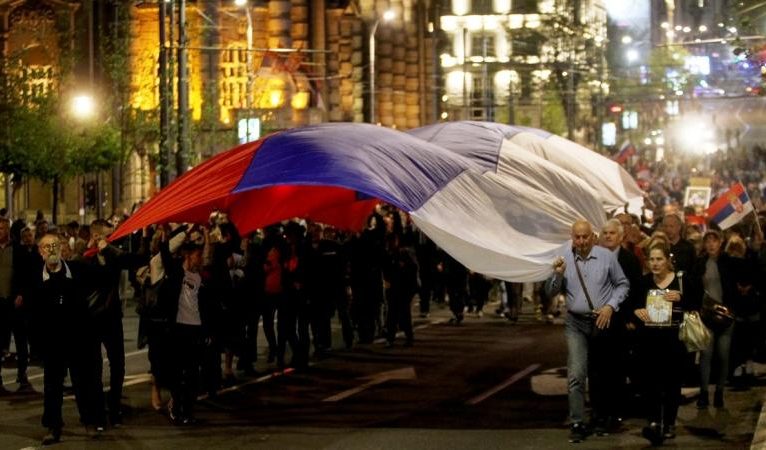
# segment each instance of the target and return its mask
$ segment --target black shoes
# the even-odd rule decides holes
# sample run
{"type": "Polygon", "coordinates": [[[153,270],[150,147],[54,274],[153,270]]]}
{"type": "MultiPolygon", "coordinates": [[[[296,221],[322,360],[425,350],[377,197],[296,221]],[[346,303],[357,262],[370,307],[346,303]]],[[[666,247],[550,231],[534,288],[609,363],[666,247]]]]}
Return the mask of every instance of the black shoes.
{"type": "Polygon", "coordinates": [[[45,446],[51,445],[57,443],[61,441],[61,436],[62,432],[61,428],[50,428],[49,433],[44,436],[42,440],[42,445],[45,446]]]}
{"type": "Polygon", "coordinates": [[[665,440],[674,439],[676,436],[676,429],[674,425],[665,425],[663,428],[663,433],[662,435],[665,440]]]}
{"type": "Polygon", "coordinates": [[[661,445],[664,439],[662,429],[659,423],[655,422],[651,422],[650,424],[642,429],[642,436],[648,440],[653,446],[657,446],[661,445]]]}
{"type": "Polygon", "coordinates": [[[588,434],[586,427],[583,423],[575,423],[570,426],[570,430],[569,441],[571,443],[579,443],[583,441],[587,438],[588,434]]]}
{"type": "Polygon", "coordinates": [[[698,409],[706,409],[709,405],[709,401],[708,392],[706,391],[701,391],[700,393],[696,404],[698,409]]]}
{"type": "Polygon", "coordinates": [[[716,390],[714,396],[714,402],[713,404],[715,408],[724,408],[723,390],[716,390]]]}

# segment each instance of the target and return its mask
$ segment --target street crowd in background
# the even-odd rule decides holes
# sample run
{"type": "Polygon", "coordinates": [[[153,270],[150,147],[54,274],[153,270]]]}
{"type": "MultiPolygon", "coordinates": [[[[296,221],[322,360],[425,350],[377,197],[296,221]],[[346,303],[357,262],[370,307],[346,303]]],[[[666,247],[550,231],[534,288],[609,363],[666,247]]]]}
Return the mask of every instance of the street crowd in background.
{"type": "MultiPolygon", "coordinates": [[[[404,335],[403,346],[416,345],[411,315],[415,298],[420,317],[428,317],[432,303],[448,305],[452,315],[451,324],[458,326],[472,314],[481,315],[490,299],[500,300],[495,314],[515,324],[525,298],[535,303],[538,320],[552,322],[573,315],[564,291],[547,294],[542,282],[523,284],[496,281],[472,272],[438,248],[401,212],[385,205],[376,209],[362,232],[349,233],[324,225],[295,219],[270,226],[243,237],[223,213],[212,213],[208,224],[161,224],[110,243],[106,239],[127,214],[82,224],[49,225],[40,212],[32,223],[0,217],[0,352],[9,359],[13,335],[19,390],[32,390],[26,374],[30,360],[44,366],[44,445],[60,441],[63,424],[61,412],[65,376],[70,375],[82,423],[96,434],[122,423],[121,397],[125,373],[125,352],[122,320],[126,297],[133,297],[140,317],[138,348],[148,347],[152,378],[151,405],[177,425],[195,424],[194,402],[201,391],[213,395],[221,388],[237,383],[237,378],[256,376],[255,359],[264,353],[273,370],[307,370],[311,358],[330,357],[334,348],[371,344],[380,337],[388,348],[397,344],[398,331],[404,335]],[[110,366],[109,389],[105,395],[102,383],[102,345],[110,366]],[[343,343],[332,343],[331,322],[335,316],[341,325],[343,343]],[[260,326],[267,342],[257,342],[260,326]],[[170,401],[163,401],[162,390],[170,391],[170,401]]],[[[725,157],[653,163],[640,159],[630,168],[647,193],[647,206],[640,215],[619,211],[602,230],[590,230],[580,236],[618,255],[628,294],[614,302],[608,351],[622,360],[618,370],[590,368],[591,393],[594,381],[609,389],[603,405],[593,404],[592,428],[586,429],[581,410],[575,413],[570,441],[579,442],[589,435],[616,432],[623,417],[645,411],[650,421],[644,434],[653,444],[675,438],[675,421],[682,382],[700,385],[699,408],[709,408],[708,384],[714,383],[713,407],[724,407],[726,382],[747,385],[753,378],[753,361],[766,358],[763,287],[766,254],[761,223],[754,216],[724,231],[708,221],[686,223],[700,212],[683,208],[684,190],[692,177],[709,177],[714,196],[723,193],[732,181],[742,181],[758,211],[762,208],[766,186],[764,149],[756,148],[725,157]],[[670,353],[648,365],[641,362],[647,346],[663,345],[669,336],[644,328],[646,286],[670,289],[677,310],[700,310],[704,302],[722,303],[734,313],[734,324],[714,331],[710,346],[696,359],[671,337],[670,353]],[[671,366],[672,379],[660,379],[658,364],[671,366]]],[[[570,377],[570,392],[581,382],[570,377]]]]}

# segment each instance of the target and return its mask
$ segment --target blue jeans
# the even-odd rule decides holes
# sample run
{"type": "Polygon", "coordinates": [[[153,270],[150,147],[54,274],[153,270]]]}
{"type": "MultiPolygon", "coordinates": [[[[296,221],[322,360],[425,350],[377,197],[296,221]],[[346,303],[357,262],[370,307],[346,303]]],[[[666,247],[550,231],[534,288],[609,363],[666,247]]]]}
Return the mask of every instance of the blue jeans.
{"type": "Polygon", "coordinates": [[[617,402],[616,389],[617,376],[614,367],[610,367],[610,361],[613,365],[616,357],[611,347],[612,340],[606,330],[594,336],[595,321],[589,317],[567,313],[565,321],[565,334],[568,352],[567,362],[569,417],[571,423],[584,423],[586,382],[590,381],[590,397],[593,409],[592,419],[596,420],[605,419],[616,413],[617,402]]]}
{"type": "Polygon", "coordinates": [[[728,377],[730,352],[734,326],[733,325],[720,332],[712,332],[713,337],[708,348],[702,351],[700,363],[700,383],[701,393],[706,393],[709,387],[710,377],[714,355],[715,357],[715,363],[718,369],[718,378],[716,381],[716,390],[723,392],[728,377]]]}

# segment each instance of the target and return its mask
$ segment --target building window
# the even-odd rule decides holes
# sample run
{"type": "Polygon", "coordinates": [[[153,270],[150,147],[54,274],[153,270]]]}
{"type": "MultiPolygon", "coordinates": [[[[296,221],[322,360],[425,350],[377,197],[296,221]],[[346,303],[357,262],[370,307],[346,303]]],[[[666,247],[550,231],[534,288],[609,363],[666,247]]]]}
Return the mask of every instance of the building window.
{"type": "Polygon", "coordinates": [[[538,13],[538,0],[513,0],[512,3],[512,7],[511,9],[513,13],[523,14],[534,13],[538,13]]]}
{"type": "Polygon", "coordinates": [[[471,40],[471,56],[496,56],[495,43],[495,35],[472,35],[471,40]],[[486,44],[486,54],[484,50],[486,44]]]}
{"type": "Polygon", "coordinates": [[[226,108],[244,108],[246,104],[247,83],[248,79],[246,50],[239,48],[232,48],[221,51],[221,58],[220,71],[221,77],[221,105],[226,108]]]}
{"type": "Polygon", "coordinates": [[[475,15],[490,15],[494,13],[493,8],[493,0],[471,0],[472,9],[471,7],[471,13],[475,15]]]}
{"type": "Polygon", "coordinates": [[[23,73],[22,78],[27,88],[27,92],[31,98],[37,98],[45,96],[52,91],[54,82],[53,69],[51,65],[29,65],[23,68],[23,73]]]}
{"type": "Polygon", "coordinates": [[[536,56],[540,54],[540,48],[541,40],[539,36],[535,34],[515,33],[511,35],[512,39],[512,54],[515,56],[536,56]]]}

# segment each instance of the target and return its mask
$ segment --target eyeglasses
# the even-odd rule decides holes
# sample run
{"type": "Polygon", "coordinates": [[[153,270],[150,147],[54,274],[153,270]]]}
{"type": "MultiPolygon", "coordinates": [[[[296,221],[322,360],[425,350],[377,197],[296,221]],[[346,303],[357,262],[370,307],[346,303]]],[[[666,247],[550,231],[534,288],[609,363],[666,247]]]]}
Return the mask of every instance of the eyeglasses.
{"type": "Polygon", "coordinates": [[[55,243],[44,244],[40,246],[42,250],[48,251],[48,252],[57,250],[60,248],[60,244],[53,242],[55,243]]]}

